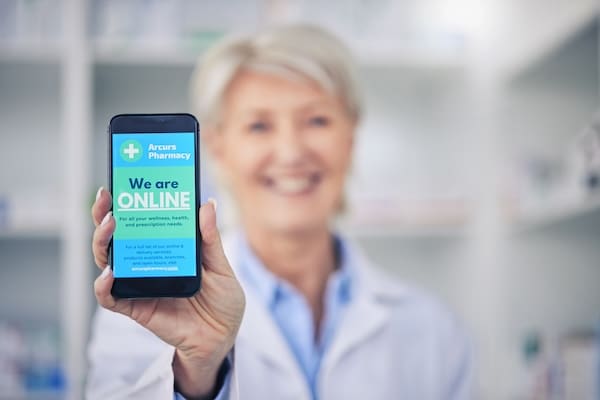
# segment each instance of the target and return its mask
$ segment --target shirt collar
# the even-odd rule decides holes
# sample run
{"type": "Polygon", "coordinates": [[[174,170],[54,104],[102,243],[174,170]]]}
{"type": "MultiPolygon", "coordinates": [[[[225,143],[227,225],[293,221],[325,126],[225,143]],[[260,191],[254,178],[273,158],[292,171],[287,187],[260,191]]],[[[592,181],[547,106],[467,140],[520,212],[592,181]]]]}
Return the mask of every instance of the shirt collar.
{"type": "MultiPolygon", "coordinates": [[[[291,286],[280,278],[267,269],[251,248],[243,234],[240,234],[238,242],[239,260],[238,270],[245,282],[251,287],[255,294],[265,306],[270,307],[274,305],[280,298],[282,293],[289,292],[291,286]]],[[[338,260],[338,267],[329,278],[327,286],[327,290],[334,290],[334,296],[340,303],[344,304],[350,301],[351,297],[354,270],[347,242],[335,234],[334,238],[338,260]]]]}

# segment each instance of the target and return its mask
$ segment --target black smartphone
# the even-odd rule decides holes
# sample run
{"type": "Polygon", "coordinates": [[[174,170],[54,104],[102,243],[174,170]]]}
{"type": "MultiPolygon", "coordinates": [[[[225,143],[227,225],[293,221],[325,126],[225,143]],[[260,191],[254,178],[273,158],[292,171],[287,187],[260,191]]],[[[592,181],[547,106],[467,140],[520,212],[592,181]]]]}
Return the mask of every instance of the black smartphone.
{"type": "Polygon", "coordinates": [[[201,275],[201,235],[198,222],[198,209],[200,202],[199,159],[199,124],[195,117],[189,114],[122,114],[113,117],[109,124],[109,185],[113,200],[112,209],[116,224],[109,253],[110,264],[113,268],[114,282],[111,292],[116,298],[176,297],[190,297],[200,289],[201,275]]]}

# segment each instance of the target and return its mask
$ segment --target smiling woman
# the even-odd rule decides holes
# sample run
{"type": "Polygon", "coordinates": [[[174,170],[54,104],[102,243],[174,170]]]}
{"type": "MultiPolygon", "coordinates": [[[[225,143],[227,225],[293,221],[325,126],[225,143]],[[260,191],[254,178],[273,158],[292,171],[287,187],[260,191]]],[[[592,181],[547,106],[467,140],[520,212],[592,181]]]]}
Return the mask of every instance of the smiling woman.
{"type": "Polygon", "coordinates": [[[354,123],[341,101],[316,85],[250,70],[240,72],[230,84],[221,109],[227,119],[210,129],[205,130],[204,137],[220,170],[238,205],[243,226],[275,234],[296,233],[314,234],[327,232],[329,219],[339,207],[345,179],[351,159],[354,123]]]}
{"type": "MultiPolygon", "coordinates": [[[[100,305],[126,316],[99,309],[91,347],[91,367],[88,395],[91,399],[109,397],[151,399],[168,398],[319,399],[470,399],[471,365],[470,348],[459,324],[445,307],[426,294],[390,278],[371,265],[358,248],[331,227],[331,221],[339,209],[353,153],[355,130],[361,114],[358,84],[349,52],[336,37],[316,27],[292,26],[265,30],[255,35],[227,40],[208,52],[196,71],[192,85],[192,98],[203,127],[203,139],[226,187],[232,194],[240,216],[240,228],[224,237],[224,253],[215,224],[214,204],[200,207],[200,225],[203,236],[203,289],[191,299],[165,299],[148,304],[131,302],[121,308],[106,294],[111,272],[102,274],[95,286],[100,305]]],[[[95,222],[94,252],[100,268],[116,221],[108,213],[109,194],[101,190],[93,210],[95,222]]]]}
{"type": "Polygon", "coordinates": [[[327,231],[328,220],[341,208],[344,181],[350,165],[355,128],[361,113],[360,89],[351,55],[338,39],[315,27],[303,26],[292,26],[272,32],[264,32],[253,40],[232,39],[207,54],[192,81],[192,101],[203,124],[203,135],[217,163],[217,171],[235,199],[243,225],[248,227],[244,218],[272,225],[286,221],[289,229],[315,229],[327,231]],[[292,217],[301,225],[292,223],[292,217]]]}

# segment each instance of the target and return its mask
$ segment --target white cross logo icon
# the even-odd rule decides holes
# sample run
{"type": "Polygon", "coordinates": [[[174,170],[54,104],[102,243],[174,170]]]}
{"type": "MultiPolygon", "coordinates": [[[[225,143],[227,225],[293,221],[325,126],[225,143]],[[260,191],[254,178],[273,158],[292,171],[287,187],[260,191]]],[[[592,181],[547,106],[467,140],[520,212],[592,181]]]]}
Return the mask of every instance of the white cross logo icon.
{"type": "Polygon", "coordinates": [[[129,159],[133,159],[140,151],[139,149],[135,147],[133,143],[130,143],[128,147],[125,149],[123,151],[124,154],[128,155],[129,159]]]}

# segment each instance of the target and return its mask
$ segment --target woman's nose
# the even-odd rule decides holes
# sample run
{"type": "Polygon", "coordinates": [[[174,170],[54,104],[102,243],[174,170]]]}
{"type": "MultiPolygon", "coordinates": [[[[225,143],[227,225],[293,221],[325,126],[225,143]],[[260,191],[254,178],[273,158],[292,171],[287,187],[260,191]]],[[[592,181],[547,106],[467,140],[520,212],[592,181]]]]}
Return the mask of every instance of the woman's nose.
{"type": "Polygon", "coordinates": [[[275,152],[275,156],[278,161],[287,164],[295,164],[299,162],[304,158],[305,150],[305,145],[303,142],[302,133],[300,129],[291,124],[287,124],[279,129],[276,135],[275,152]]]}

